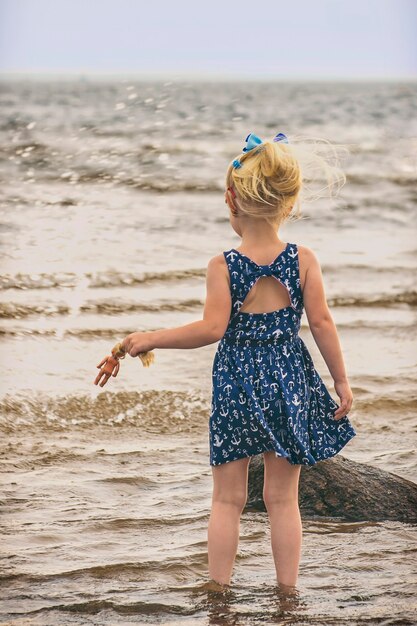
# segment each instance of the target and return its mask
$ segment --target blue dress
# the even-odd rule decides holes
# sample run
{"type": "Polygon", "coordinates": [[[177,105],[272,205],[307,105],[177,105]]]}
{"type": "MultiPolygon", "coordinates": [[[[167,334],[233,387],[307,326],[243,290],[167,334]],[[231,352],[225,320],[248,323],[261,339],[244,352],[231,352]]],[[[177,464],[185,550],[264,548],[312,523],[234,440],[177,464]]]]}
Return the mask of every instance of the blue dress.
{"type": "Polygon", "coordinates": [[[271,450],[278,456],[286,457],[291,464],[314,465],[319,461],[335,455],[357,434],[346,415],[338,421],[332,416],[338,407],[315,368],[310,354],[299,334],[304,305],[300,282],[298,248],[296,244],[287,243],[285,250],[269,265],[259,265],[235,249],[223,252],[230,275],[232,306],[228,327],[218,345],[212,365],[212,398],[209,425],[210,465],[218,465],[271,450]],[[264,313],[240,312],[240,308],[253,285],[260,276],[274,276],[287,288],[291,304],[284,308],[264,313]]]}

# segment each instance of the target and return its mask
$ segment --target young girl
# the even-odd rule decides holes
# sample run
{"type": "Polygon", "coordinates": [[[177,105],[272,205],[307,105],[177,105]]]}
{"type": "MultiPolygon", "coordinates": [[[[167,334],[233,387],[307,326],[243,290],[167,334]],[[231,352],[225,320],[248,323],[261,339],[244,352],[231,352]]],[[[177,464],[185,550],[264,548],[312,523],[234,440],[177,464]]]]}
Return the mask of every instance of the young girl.
{"type": "Polygon", "coordinates": [[[262,453],[264,461],[264,480],[263,495],[270,522],[272,549],[278,585],[283,589],[294,589],[297,581],[302,539],[302,529],[298,500],[298,487],[301,465],[311,465],[337,454],[356,434],[347,416],[353,399],[346,372],[337,331],[326,301],[320,265],[313,251],[308,247],[281,241],[277,229],[290,215],[302,188],[303,178],[296,153],[285,135],[280,133],[271,141],[263,141],[252,133],[247,136],[243,153],[231,163],[227,171],[225,199],[229,209],[231,226],[241,239],[241,244],[214,257],[208,263],[206,279],[207,295],[202,319],[181,327],[129,334],[122,342],[123,348],[133,357],[156,348],[195,348],[219,341],[212,368],[212,402],[209,423],[210,457],[213,479],[212,507],[208,527],[208,561],[211,580],[223,586],[229,586],[239,540],[240,517],[247,500],[247,482],[250,457],[262,453]],[[310,353],[298,333],[304,307],[312,334],[334,380],[334,388],[340,400],[340,406],[334,401],[315,368],[310,353]]]}

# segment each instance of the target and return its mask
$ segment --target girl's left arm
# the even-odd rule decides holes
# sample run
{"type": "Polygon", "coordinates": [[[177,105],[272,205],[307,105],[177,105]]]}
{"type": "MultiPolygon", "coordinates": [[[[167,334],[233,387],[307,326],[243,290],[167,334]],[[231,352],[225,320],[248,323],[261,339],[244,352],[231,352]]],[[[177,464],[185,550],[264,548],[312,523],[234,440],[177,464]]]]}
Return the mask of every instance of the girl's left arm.
{"type": "Polygon", "coordinates": [[[222,254],[214,257],[208,263],[206,275],[206,297],[203,315],[203,319],[178,327],[145,332],[135,332],[126,336],[121,343],[126,352],[132,357],[136,357],[139,353],[150,351],[156,348],[178,348],[187,349],[201,347],[215,342],[221,339],[227,327],[231,310],[231,301],[229,277],[228,269],[222,254]]]}

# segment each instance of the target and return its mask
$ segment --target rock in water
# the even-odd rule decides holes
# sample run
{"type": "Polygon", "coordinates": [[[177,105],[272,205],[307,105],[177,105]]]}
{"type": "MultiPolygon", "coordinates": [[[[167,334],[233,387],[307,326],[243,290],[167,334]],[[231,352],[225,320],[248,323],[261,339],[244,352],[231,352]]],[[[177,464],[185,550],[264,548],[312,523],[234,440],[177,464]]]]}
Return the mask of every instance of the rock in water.
{"type": "MultiPolygon", "coordinates": [[[[301,466],[299,489],[299,499],[300,511],[303,518],[328,517],[337,518],[342,521],[379,521],[390,520],[417,524],[417,484],[396,475],[371,466],[350,460],[339,454],[331,458],[320,461],[314,466],[301,466]]],[[[249,466],[248,495],[245,511],[251,509],[267,511],[263,499],[263,479],[264,471],[263,456],[259,455],[252,458],[249,466]]]]}

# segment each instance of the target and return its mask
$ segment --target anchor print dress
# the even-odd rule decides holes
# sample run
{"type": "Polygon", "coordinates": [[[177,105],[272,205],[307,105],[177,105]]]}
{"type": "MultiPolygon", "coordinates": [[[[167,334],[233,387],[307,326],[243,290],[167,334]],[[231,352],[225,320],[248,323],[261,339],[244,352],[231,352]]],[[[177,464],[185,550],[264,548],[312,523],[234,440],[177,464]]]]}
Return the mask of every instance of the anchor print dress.
{"type": "Polygon", "coordinates": [[[357,434],[346,415],[338,421],[332,416],[338,407],[315,368],[311,355],[299,334],[304,306],[300,281],[298,248],[296,244],[287,243],[285,250],[269,265],[259,265],[235,249],[223,252],[229,271],[231,288],[232,308],[228,326],[217,348],[212,365],[212,395],[209,431],[210,465],[218,465],[271,450],[278,456],[286,457],[291,464],[314,465],[319,461],[335,455],[357,434]],[[240,308],[253,285],[262,276],[273,276],[287,288],[291,304],[284,308],[264,313],[240,312],[240,308]]]}

